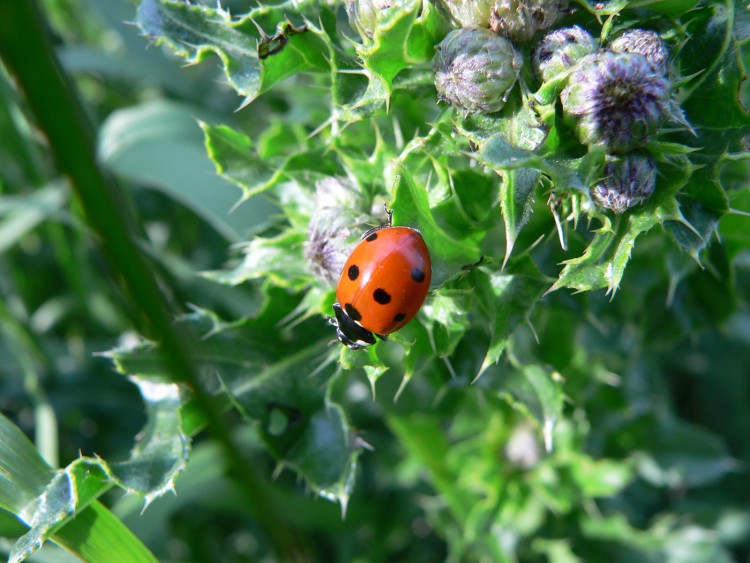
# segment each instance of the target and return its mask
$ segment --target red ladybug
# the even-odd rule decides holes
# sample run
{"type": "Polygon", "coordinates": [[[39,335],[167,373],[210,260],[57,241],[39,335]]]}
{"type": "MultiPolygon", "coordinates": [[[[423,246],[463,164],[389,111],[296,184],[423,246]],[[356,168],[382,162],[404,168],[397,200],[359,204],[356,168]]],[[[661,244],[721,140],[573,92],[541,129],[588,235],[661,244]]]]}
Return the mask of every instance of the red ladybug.
{"type": "Polygon", "coordinates": [[[382,339],[406,325],[418,312],[424,301],[430,286],[431,274],[431,258],[427,247],[419,231],[411,228],[386,226],[373,229],[365,233],[345,264],[339,280],[336,293],[337,301],[333,306],[338,339],[348,347],[356,350],[375,343],[375,335],[382,339]]]}

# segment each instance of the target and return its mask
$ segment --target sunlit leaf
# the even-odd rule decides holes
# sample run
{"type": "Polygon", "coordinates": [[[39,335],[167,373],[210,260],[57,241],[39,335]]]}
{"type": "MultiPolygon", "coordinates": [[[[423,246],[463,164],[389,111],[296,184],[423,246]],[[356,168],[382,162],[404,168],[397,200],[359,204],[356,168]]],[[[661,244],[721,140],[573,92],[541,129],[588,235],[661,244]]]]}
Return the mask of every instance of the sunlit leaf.
{"type": "Polygon", "coordinates": [[[296,2],[283,3],[271,9],[259,7],[236,19],[220,8],[213,9],[200,4],[192,5],[170,0],[143,0],[139,5],[137,22],[144,33],[155,40],[166,44],[190,62],[197,63],[213,52],[221,59],[228,80],[237,91],[251,100],[292,74],[305,70],[324,70],[328,68],[325,56],[328,50],[325,43],[300,20],[296,25],[285,18],[303,7],[296,2]]]}

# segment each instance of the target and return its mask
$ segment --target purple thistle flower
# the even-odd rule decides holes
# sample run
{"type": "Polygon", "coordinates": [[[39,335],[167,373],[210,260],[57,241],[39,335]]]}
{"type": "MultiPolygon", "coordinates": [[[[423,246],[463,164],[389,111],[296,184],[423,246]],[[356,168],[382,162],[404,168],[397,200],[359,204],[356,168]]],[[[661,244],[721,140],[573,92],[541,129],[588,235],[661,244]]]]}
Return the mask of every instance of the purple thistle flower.
{"type": "Polygon", "coordinates": [[[569,124],[574,127],[581,144],[603,146],[609,153],[623,153],[646,145],[668,119],[672,117],[671,86],[668,80],[655,71],[646,58],[639,54],[604,52],[586,57],[577,64],[578,69],[571,74],[568,85],[561,93],[564,117],[569,124]]]}

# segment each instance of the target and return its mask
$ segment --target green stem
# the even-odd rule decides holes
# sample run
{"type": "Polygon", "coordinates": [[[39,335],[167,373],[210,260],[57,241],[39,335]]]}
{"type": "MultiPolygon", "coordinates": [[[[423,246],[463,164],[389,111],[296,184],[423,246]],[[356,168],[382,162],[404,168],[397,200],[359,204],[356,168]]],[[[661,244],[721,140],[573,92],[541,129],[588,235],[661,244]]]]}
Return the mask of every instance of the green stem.
{"type": "Polygon", "coordinates": [[[0,56],[22,91],[40,128],[45,134],[58,167],[69,178],[75,194],[115,274],[121,288],[135,307],[131,312],[134,322],[150,336],[160,342],[165,365],[172,378],[195,390],[194,400],[210,422],[209,429],[226,452],[249,502],[256,506],[266,517],[258,522],[263,526],[269,542],[280,557],[286,560],[300,560],[303,556],[302,546],[294,531],[285,523],[272,503],[261,478],[235,445],[227,424],[211,397],[201,392],[186,336],[177,333],[151,267],[139,250],[133,236],[135,222],[113,177],[102,169],[97,161],[95,132],[73,85],[58,60],[47,32],[47,25],[35,0],[0,0],[0,56]]]}

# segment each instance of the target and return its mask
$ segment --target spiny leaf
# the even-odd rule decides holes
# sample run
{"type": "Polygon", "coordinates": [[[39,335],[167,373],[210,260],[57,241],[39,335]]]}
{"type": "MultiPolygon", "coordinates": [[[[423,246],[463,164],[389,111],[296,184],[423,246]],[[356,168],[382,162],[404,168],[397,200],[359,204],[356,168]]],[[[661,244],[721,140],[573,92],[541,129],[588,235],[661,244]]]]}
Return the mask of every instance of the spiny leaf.
{"type": "Polygon", "coordinates": [[[462,267],[477,262],[480,256],[479,247],[473,242],[457,240],[453,237],[447,235],[434,219],[430,210],[426,191],[424,187],[417,186],[408,171],[404,168],[400,168],[396,178],[391,206],[393,213],[394,224],[411,226],[420,230],[430,251],[432,258],[432,287],[438,287],[451,277],[461,272],[462,267]]]}
{"type": "MultiPolygon", "coordinates": [[[[247,419],[259,423],[265,444],[281,463],[296,470],[313,490],[326,496],[336,493],[340,502],[344,503],[354,481],[351,476],[358,450],[350,442],[351,431],[341,410],[326,400],[326,385],[336,370],[333,353],[328,348],[329,338],[319,339],[319,331],[300,331],[303,335],[313,337],[293,347],[299,351],[289,354],[290,344],[280,341],[278,335],[282,333],[279,325],[294,309],[296,301],[288,296],[284,300],[277,289],[272,289],[277,299],[263,309],[258,316],[227,324],[206,312],[199,311],[182,319],[179,324],[190,333],[201,337],[194,350],[194,357],[201,373],[205,374],[206,391],[227,396],[229,400],[247,419]]],[[[119,369],[151,378],[162,372],[156,348],[150,345],[112,353],[119,369]]]]}
{"type": "Polygon", "coordinates": [[[434,54],[433,47],[447,31],[444,26],[445,22],[432,4],[421,0],[405,0],[402,4],[392,9],[384,10],[379,16],[372,44],[359,47],[357,50],[364,66],[374,78],[382,83],[387,101],[392,92],[393,80],[398,73],[407,67],[430,60],[434,54]]]}
{"type": "Polygon", "coordinates": [[[253,141],[247,136],[227,126],[212,126],[202,122],[199,124],[204,131],[206,148],[209,156],[216,166],[219,174],[239,187],[243,190],[245,200],[267,188],[274,177],[274,171],[271,166],[264,162],[258,156],[253,141]]]}
{"type": "Polygon", "coordinates": [[[253,239],[242,248],[243,258],[235,267],[222,270],[205,273],[205,276],[221,283],[236,285],[247,281],[268,278],[279,286],[299,290],[310,284],[313,278],[307,268],[303,253],[304,245],[307,240],[307,233],[295,231],[291,229],[274,238],[267,238],[257,237],[253,239]]]}
{"type": "Polygon", "coordinates": [[[548,132],[540,117],[534,109],[531,99],[518,88],[514,88],[509,97],[508,101],[499,115],[488,116],[484,114],[469,114],[465,115],[459,112],[455,119],[455,124],[457,131],[468,139],[481,149],[487,142],[493,139],[501,139],[510,146],[521,150],[533,152],[540,148],[545,141],[548,132]]]}
{"type": "Polygon", "coordinates": [[[325,59],[328,49],[326,42],[300,22],[296,25],[286,19],[288,14],[299,13],[303,7],[312,7],[314,2],[285,2],[270,8],[258,7],[237,20],[219,7],[215,10],[200,4],[192,5],[172,0],[142,0],[138,7],[137,23],[144,33],[154,39],[167,45],[193,64],[199,62],[213,52],[221,59],[227,79],[237,92],[252,100],[285,78],[297,72],[311,70],[328,70],[329,66],[325,59]],[[259,31],[257,26],[276,26],[276,33],[271,36],[259,31]]]}
{"type": "Polygon", "coordinates": [[[216,166],[218,174],[240,187],[243,191],[243,200],[247,200],[293,178],[304,184],[313,184],[317,180],[332,176],[345,174],[334,155],[325,147],[300,147],[289,155],[262,159],[255,145],[249,137],[227,126],[212,126],[205,123],[201,123],[209,156],[216,166]]]}
{"type": "Polygon", "coordinates": [[[607,217],[603,216],[604,225],[599,229],[581,257],[568,260],[550,292],[565,286],[581,291],[602,288],[607,288],[608,292],[615,292],[623,275],[636,239],[643,233],[668,220],[673,220],[685,224],[687,223],[680,211],[676,195],[689,179],[693,169],[687,162],[683,168],[672,167],[658,180],[655,194],[642,206],[629,210],[612,221],[607,217]]]}
{"type": "MultiPolygon", "coordinates": [[[[50,537],[84,559],[90,561],[102,561],[127,559],[134,561],[156,561],[149,551],[116,519],[95,499],[114,484],[129,488],[113,474],[102,459],[79,458],[64,469],[56,472],[50,468],[24,435],[4,417],[0,415],[0,499],[0,506],[16,514],[30,526],[30,530],[20,538],[13,547],[9,560],[14,562],[24,560],[41,546],[50,537]]],[[[175,478],[160,456],[155,455],[149,472],[160,481],[175,478]]],[[[128,463],[141,463],[142,469],[146,469],[143,457],[146,447],[140,451],[136,447],[128,463]]],[[[170,442],[173,435],[146,438],[145,442],[150,444],[170,442]]],[[[158,494],[157,489],[137,489],[140,494],[158,494]]],[[[151,412],[151,416],[161,417],[164,413],[151,412]]],[[[148,424],[156,423],[152,417],[148,424]]]]}
{"type": "Polygon", "coordinates": [[[727,130],[731,134],[743,135],[741,131],[732,132],[731,129],[747,128],[750,124],[750,114],[742,105],[739,99],[740,85],[746,77],[746,71],[740,58],[735,41],[734,19],[744,8],[741,3],[725,0],[711,4],[708,18],[695,20],[699,29],[692,29],[687,42],[680,53],[683,74],[687,76],[695,73],[695,78],[687,85],[684,94],[686,98],[682,105],[688,119],[697,129],[727,130]]]}
{"type": "Polygon", "coordinates": [[[504,178],[501,187],[501,207],[505,224],[506,248],[503,263],[503,268],[510,257],[516,240],[521,230],[528,221],[535,201],[536,189],[539,184],[540,174],[538,170],[530,168],[511,169],[503,174],[504,178]]]}
{"type": "Polygon", "coordinates": [[[490,271],[483,267],[477,268],[476,285],[480,300],[481,308],[486,316],[490,331],[490,341],[484,360],[476,377],[480,376],[485,370],[496,363],[506,348],[513,332],[519,324],[528,318],[534,306],[549,284],[548,280],[540,273],[530,258],[527,256],[511,261],[505,269],[499,272],[490,271]]]}

